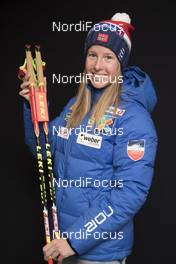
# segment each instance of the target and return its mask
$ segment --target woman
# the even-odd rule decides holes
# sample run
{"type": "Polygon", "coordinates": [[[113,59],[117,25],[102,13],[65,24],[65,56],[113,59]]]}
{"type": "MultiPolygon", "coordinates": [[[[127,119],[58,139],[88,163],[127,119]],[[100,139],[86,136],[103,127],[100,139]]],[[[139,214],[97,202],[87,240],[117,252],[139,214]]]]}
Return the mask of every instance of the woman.
{"type": "MultiPolygon", "coordinates": [[[[56,180],[57,205],[61,234],[61,239],[56,239],[43,247],[44,259],[48,260],[49,256],[57,260],[60,254],[65,258],[64,263],[95,264],[102,263],[111,264],[125,263],[127,256],[131,254],[133,242],[133,218],[144,203],[151,185],[157,142],[157,135],[150,115],[156,103],[156,95],[150,79],[147,74],[137,67],[127,67],[131,46],[130,35],[133,29],[128,15],[124,13],[117,13],[111,19],[96,24],[88,33],[85,44],[85,51],[86,55],[84,77],[76,96],[69,101],[60,115],[50,123],[50,137],[56,180]],[[67,185],[62,184],[67,181],[67,185]]],[[[35,156],[35,139],[29,106],[25,102],[24,107],[25,137],[27,144],[35,156]]],[[[27,74],[21,86],[20,95],[29,101],[28,90],[28,76],[27,74]]],[[[41,134],[41,141],[44,146],[43,136],[41,134]]]]}

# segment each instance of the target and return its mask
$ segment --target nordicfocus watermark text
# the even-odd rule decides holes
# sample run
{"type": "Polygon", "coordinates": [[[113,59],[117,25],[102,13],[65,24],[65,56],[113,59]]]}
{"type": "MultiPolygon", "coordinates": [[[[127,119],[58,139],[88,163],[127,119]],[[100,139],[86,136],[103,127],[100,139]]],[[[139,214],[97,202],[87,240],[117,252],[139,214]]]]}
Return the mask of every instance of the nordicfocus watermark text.
{"type": "Polygon", "coordinates": [[[71,134],[73,133],[78,136],[80,135],[80,133],[84,134],[84,138],[85,137],[91,134],[87,134],[90,132],[94,133],[92,135],[98,135],[115,136],[122,136],[124,132],[123,131],[123,127],[115,128],[117,127],[112,128],[110,127],[102,129],[98,128],[97,127],[93,128],[92,127],[88,125],[84,126],[85,125],[79,125],[79,127],[73,128],[69,128],[61,126],[55,127],[57,126],[52,126],[52,135],[55,136],[61,137],[65,139],[68,139],[71,134]]]}
{"type": "Polygon", "coordinates": [[[90,239],[90,237],[93,237],[93,239],[98,240],[100,239],[105,240],[109,239],[114,240],[121,240],[125,237],[124,236],[122,231],[116,232],[99,232],[97,231],[92,233],[85,231],[84,232],[81,228],[79,231],[75,232],[62,232],[62,234],[59,230],[59,236],[60,238],[71,239],[83,240],[90,239]]]}
{"type": "Polygon", "coordinates": [[[60,188],[60,187],[67,188],[75,187],[78,188],[86,188],[90,187],[95,188],[123,188],[123,180],[121,179],[115,180],[111,180],[103,179],[105,180],[94,179],[90,177],[80,177],[77,179],[69,179],[71,180],[65,179],[54,179],[54,181],[57,187],[60,188]]]}
{"type": "Polygon", "coordinates": [[[57,74],[53,73],[52,76],[52,83],[54,84],[56,83],[61,84],[59,83],[65,84],[69,83],[70,84],[74,83],[79,84],[83,82],[86,83],[88,83],[88,81],[92,81],[91,80],[98,84],[100,83],[104,84],[111,83],[123,83],[123,76],[119,75],[118,77],[116,76],[101,75],[88,73],[89,74],[81,73],[77,74],[79,75],[65,75],[57,74]]]}
{"type": "Polygon", "coordinates": [[[79,32],[83,31],[81,32],[88,31],[92,26],[93,22],[89,21],[80,21],[76,23],[62,23],[61,21],[55,22],[57,21],[53,21],[52,24],[52,31],[55,32],[53,31],[62,32],[60,31],[65,32],[70,32],[72,31],[79,32]]]}
{"type": "Polygon", "coordinates": [[[91,28],[95,31],[100,31],[100,30],[105,32],[111,30],[109,31],[117,32],[117,30],[120,35],[123,31],[123,29],[120,24],[118,25],[106,24],[108,23],[94,24],[94,26],[92,21],[80,21],[76,23],[66,23],[59,21],[52,21],[52,31],[55,32],[73,32],[71,31],[80,32],[86,32],[90,30],[91,28]]]}

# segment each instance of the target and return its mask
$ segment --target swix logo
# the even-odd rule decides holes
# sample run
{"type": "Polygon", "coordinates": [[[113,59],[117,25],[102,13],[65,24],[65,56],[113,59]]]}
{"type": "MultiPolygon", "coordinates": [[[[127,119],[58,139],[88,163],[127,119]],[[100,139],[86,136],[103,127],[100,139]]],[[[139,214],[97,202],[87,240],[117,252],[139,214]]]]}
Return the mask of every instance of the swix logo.
{"type": "Polygon", "coordinates": [[[126,49],[122,48],[119,53],[118,55],[119,59],[122,59],[125,54],[125,50],[126,49]]]}
{"type": "Polygon", "coordinates": [[[108,206],[109,210],[108,212],[108,210],[106,211],[104,210],[101,212],[93,219],[83,226],[85,227],[87,232],[92,232],[95,228],[96,230],[97,226],[101,224],[105,221],[106,221],[106,219],[112,215],[114,211],[113,210],[111,206],[108,206]]]}

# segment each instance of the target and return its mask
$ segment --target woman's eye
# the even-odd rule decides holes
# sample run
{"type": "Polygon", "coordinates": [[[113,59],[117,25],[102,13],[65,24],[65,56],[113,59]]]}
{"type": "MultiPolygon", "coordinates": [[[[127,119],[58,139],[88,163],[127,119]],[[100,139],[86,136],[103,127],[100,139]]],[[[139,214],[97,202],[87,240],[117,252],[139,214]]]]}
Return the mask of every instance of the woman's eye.
{"type": "Polygon", "coordinates": [[[88,54],[88,57],[96,57],[96,55],[92,53],[88,54]]]}
{"type": "Polygon", "coordinates": [[[110,60],[114,58],[110,55],[107,55],[105,58],[108,60],[110,60]]]}

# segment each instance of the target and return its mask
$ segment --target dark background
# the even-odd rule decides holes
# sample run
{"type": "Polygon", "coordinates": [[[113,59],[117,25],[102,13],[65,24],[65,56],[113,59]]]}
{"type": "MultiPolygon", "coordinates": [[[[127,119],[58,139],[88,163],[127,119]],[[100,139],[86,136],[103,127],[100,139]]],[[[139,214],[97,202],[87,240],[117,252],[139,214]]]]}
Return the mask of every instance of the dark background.
{"type": "Polygon", "coordinates": [[[159,138],[159,146],[157,154],[155,172],[152,187],[146,203],[137,216],[135,222],[135,241],[133,253],[128,259],[127,264],[156,264],[175,263],[176,252],[175,225],[176,221],[175,214],[175,151],[174,147],[175,135],[175,51],[176,47],[175,26],[176,15],[174,5],[165,0],[164,4],[146,1],[141,2],[133,1],[92,1],[77,2],[55,1],[30,1],[16,2],[3,1],[1,5],[0,26],[1,24],[1,85],[0,89],[1,103],[1,124],[3,155],[1,162],[2,170],[1,180],[2,205],[6,205],[1,214],[7,225],[6,229],[5,246],[7,250],[6,263],[21,264],[43,264],[42,248],[45,243],[36,161],[31,155],[24,143],[22,100],[18,94],[20,82],[17,78],[18,67],[23,64],[25,54],[24,47],[25,43],[41,44],[43,59],[47,62],[46,73],[48,84],[48,96],[50,104],[51,119],[58,115],[66,103],[75,93],[78,84],[52,84],[52,73],[69,75],[81,73],[83,66],[83,46],[86,32],[52,32],[52,21],[60,21],[64,23],[76,23],[80,21],[91,21],[95,23],[101,20],[110,18],[115,12],[126,12],[131,16],[132,22],[136,29],[132,37],[132,51],[129,65],[137,65],[147,72],[153,80],[158,97],[158,103],[153,114],[153,119],[155,123],[159,138]]]}

